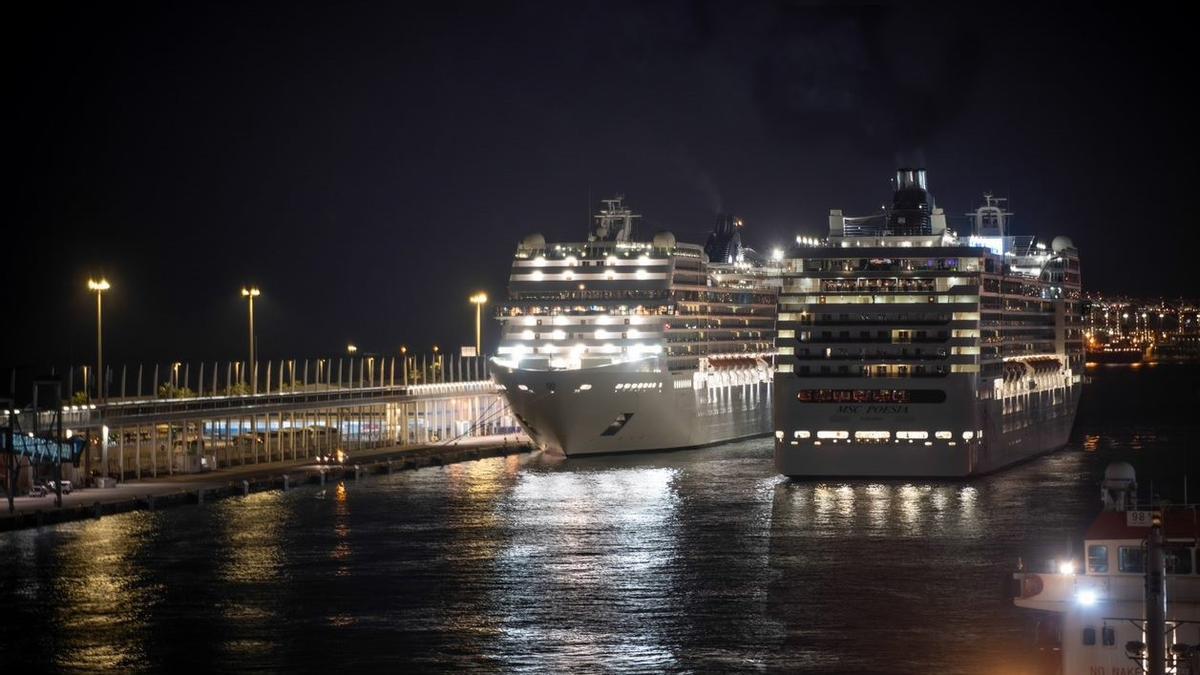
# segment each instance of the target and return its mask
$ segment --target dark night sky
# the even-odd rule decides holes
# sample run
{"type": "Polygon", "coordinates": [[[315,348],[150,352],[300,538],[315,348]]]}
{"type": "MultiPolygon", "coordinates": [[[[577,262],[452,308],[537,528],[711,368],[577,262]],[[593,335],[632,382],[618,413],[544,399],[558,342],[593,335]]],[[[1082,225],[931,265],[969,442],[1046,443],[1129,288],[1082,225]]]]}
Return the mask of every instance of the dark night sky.
{"type": "Polygon", "coordinates": [[[701,241],[718,209],[738,213],[748,222],[748,243],[763,249],[824,230],[828,208],[867,213],[888,199],[891,173],[899,162],[925,164],[937,202],[955,216],[973,208],[984,189],[1009,195],[1020,233],[1069,234],[1081,249],[1087,289],[1174,295],[1197,292],[1187,241],[1196,179],[1194,112],[1183,100],[1196,47],[1189,23],[1170,13],[1054,7],[835,7],[805,3],[477,3],[422,10],[405,3],[234,5],[91,3],[39,3],[35,14],[7,20],[14,214],[5,230],[5,288],[13,289],[0,363],[29,365],[94,359],[94,298],[84,290],[87,275],[104,273],[115,285],[105,300],[107,361],[236,358],[245,352],[245,307],[238,288],[251,281],[265,290],[256,308],[263,358],[338,353],[350,339],[371,352],[471,342],[471,290],[502,296],[513,247],[529,231],[576,240],[585,233],[588,199],[623,191],[649,230],[669,228],[683,239],[701,241]]]}

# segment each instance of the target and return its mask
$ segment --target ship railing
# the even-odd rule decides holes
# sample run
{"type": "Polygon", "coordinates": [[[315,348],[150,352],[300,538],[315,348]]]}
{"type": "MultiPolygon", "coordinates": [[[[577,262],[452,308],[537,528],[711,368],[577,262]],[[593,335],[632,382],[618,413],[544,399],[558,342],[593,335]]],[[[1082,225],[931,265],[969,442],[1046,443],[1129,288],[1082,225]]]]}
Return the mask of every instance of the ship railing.
{"type": "MultiPolygon", "coordinates": [[[[1141,602],[1146,578],[1142,572],[1107,574],[1063,574],[1059,572],[1027,572],[1017,572],[1016,577],[1035,575],[1042,581],[1042,592],[1027,599],[1037,601],[1079,602],[1083,596],[1094,602],[1141,602]]],[[[1167,574],[1167,596],[1177,598],[1184,597],[1195,598],[1200,596],[1200,576],[1167,574]]]]}
{"type": "MultiPolygon", "coordinates": [[[[948,377],[951,373],[947,372],[926,372],[922,373],[910,372],[906,374],[893,373],[876,374],[867,369],[847,373],[829,372],[813,372],[810,367],[810,372],[803,372],[796,369],[792,371],[796,377],[805,378],[820,378],[861,379],[865,378],[876,379],[931,379],[948,377]]],[[[789,366],[793,364],[783,364],[789,366]]]]}
{"type": "Polygon", "coordinates": [[[920,362],[943,361],[951,357],[950,355],[904,354],[880,352],[863,354],[846,354],[842,355],[834,354],[827,356],[823,354],[795,354],[796,360],[809,361],[875,361],[900,362],[916,361],[920,362]]]}
{"type": "Polygon", "coordinates": [[[824,337],[816,337],[806,340],[798,339],[798,343],[814,346],[827,343],[847,344],[852,343],[875,344],[941,344],[955,338],[948,336],[934,336],[922,338],[913,337],[900,341],[889,336],[885,337],[824,337]]]}
{"type": "Polygon", "coordinates": [[[903,329],[907,326],[943,326],[948,324],[953,320],[949,317],[942,319],[908,319],[891,315],[880,318],[874,318],[818,319],[816,314],[808,312],[808,320],[795,322],[805,326],[819,327],[830,326],[878,326],[882,328],[903,329]]]}

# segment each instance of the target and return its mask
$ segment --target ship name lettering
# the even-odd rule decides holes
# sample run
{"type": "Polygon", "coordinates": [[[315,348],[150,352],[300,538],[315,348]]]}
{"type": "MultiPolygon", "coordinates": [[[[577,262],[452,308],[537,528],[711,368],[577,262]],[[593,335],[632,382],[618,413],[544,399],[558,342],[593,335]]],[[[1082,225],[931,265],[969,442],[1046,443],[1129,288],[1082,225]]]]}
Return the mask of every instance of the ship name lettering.
{"type": "Polygon", "coordinates": [[[865,414],[907,414],[909,411],[909,406],[905,405],[869,405],[865,406],[857,405],[840,405],[837,410],[838,414],[848,414],[852,415],[865,414]]]}

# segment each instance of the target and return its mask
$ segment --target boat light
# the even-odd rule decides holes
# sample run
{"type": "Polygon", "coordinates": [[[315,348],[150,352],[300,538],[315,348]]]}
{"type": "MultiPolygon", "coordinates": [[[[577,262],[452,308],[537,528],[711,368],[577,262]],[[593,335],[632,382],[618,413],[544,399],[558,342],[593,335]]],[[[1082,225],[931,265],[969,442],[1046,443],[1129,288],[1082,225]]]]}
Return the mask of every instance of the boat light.
{"type": "Polygon", "coordinates": [[[1071,560],[1059,562],[1058,569],[1059,573],[1063,575],[1075,575],[1075,562],[1071,560]]]}

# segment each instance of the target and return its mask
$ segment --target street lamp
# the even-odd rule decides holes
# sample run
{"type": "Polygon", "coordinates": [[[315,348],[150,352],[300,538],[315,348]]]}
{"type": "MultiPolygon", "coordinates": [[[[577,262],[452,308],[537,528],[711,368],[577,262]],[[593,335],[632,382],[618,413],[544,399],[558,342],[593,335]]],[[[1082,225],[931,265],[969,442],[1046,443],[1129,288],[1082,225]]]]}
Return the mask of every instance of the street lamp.
{"type": "Polygon", "coordinates": [[[251,286],[250,288],[242,287],[241,292],[242,296],[248,298],[249,304],[249,360],[247,368],[248,375],[253,379],[252,388],[252,393],[256,393],[257,383],[255,360],[254,305],[254,298],[261,296],[261,291],[256,287],[251,286]]]}
{"type": "Polygon", "coordinates": [[[470,296],[469,301],[476,306],[476,352],[477,356],[482,356],[481,339],[481,309],[483,305],[487,303],[488,299],[487,295],[481,291],[470,296]]]}
{"type": "Polygon", "coordinates": [[[100,402],[105,402],[105,388],[102,349],[102,293],[112,287],[103,276],[99,281],[88,279],[88,290],[96,292],[97,314],[97,397],[100,402]]]}
{"type": "Polygon", "coordinates": [[[408,370],[407,347],[402,345],[400,348],[400,352],[402,356],[402,374],[404,387],[408,385],[408,370]]]}
{"type": "Polygon", "coordinates": [[[438,381],[438,373],[440,370],[440,361],[441,357],[439,353],[439,347],[435,344],[432,348],[434,355],[434,363],[433,365],[434,375],[433,379],[435,383],[438,381]]]}

